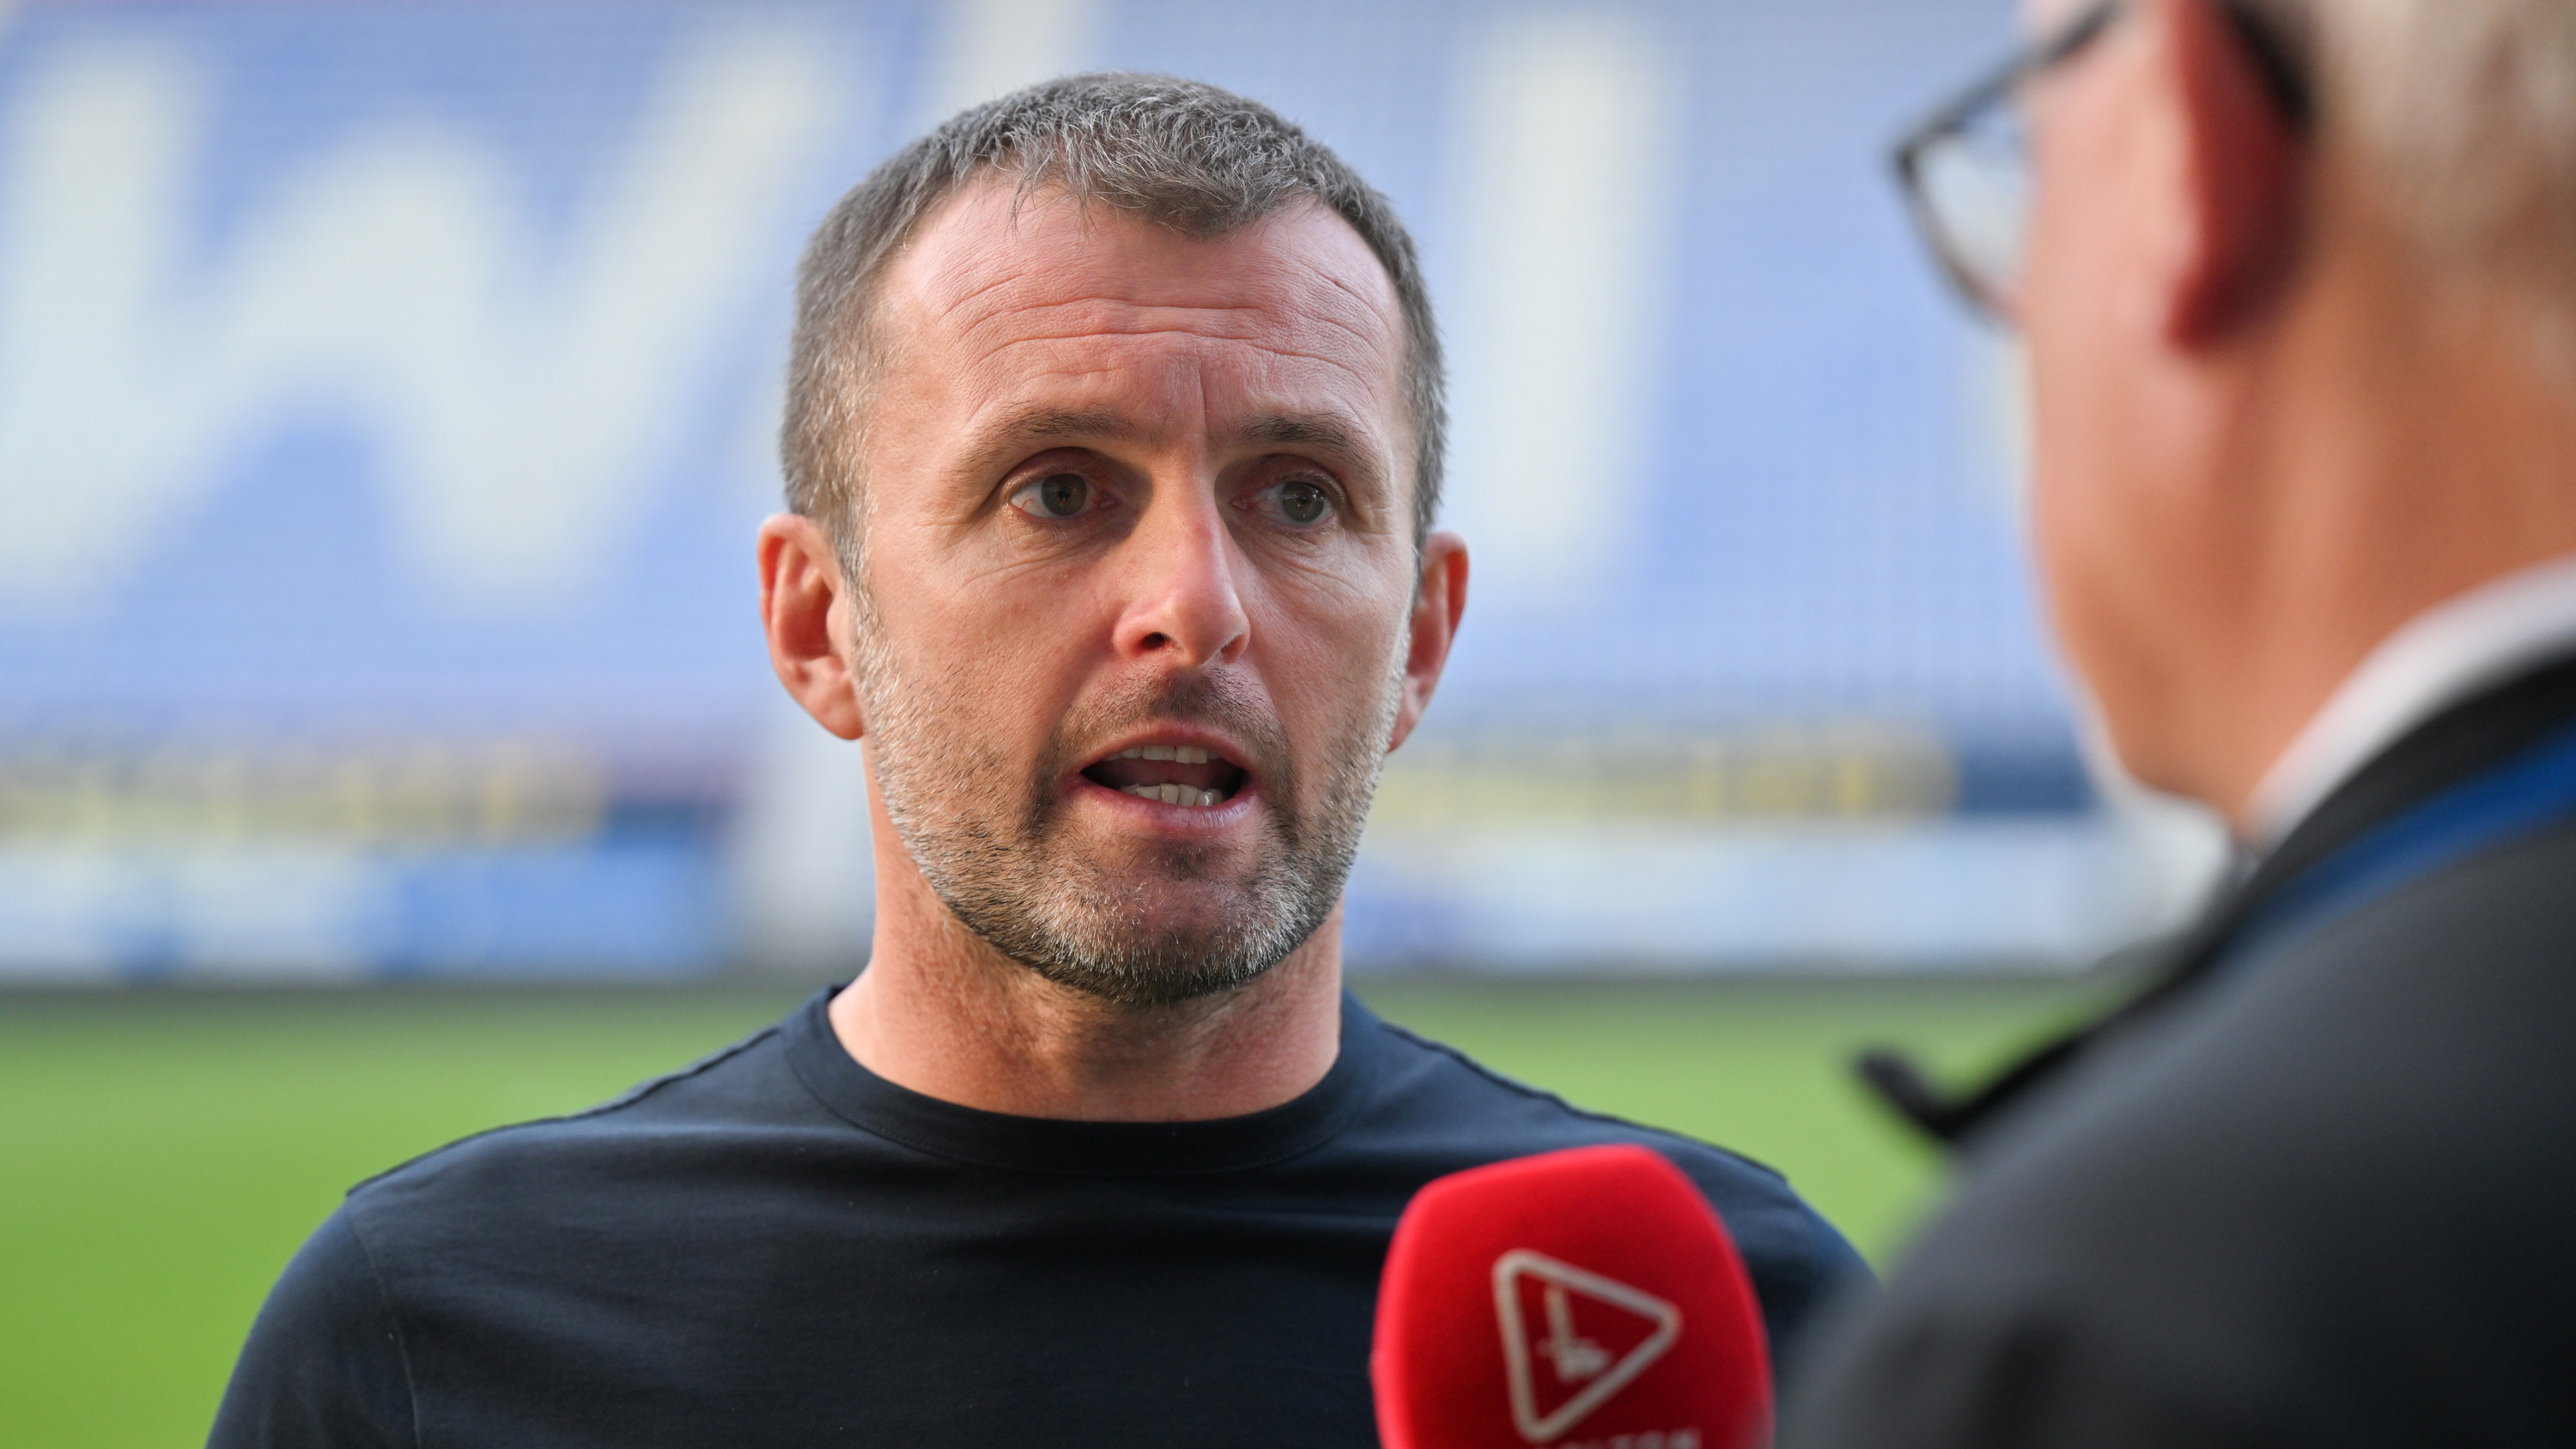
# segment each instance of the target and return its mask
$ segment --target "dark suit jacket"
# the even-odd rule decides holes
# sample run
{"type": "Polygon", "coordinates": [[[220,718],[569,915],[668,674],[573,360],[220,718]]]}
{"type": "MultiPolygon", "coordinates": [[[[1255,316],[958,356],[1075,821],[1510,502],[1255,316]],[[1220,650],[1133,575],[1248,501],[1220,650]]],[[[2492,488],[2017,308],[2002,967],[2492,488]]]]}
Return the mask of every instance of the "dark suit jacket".
{"type": "Polygon", "coordinates": [[[2013,1449],[2017,1446],[2576,1446],[2576,821],[2562,811],[2484,840],[2474,851],[2325,909],[2288,909],[2377,843],[2576,730],[2576,661],[2564,661],[2452,709],[2393,746],[2330,798],[2187,940],[2163,986],[1994,1100],[1951,1121],[1968,1147],[1962,1190],[1908,1254],[1881,1301],[1855,1310],[1801,1376],[1782,1440],[1794,1449],[2013,1449]]]}

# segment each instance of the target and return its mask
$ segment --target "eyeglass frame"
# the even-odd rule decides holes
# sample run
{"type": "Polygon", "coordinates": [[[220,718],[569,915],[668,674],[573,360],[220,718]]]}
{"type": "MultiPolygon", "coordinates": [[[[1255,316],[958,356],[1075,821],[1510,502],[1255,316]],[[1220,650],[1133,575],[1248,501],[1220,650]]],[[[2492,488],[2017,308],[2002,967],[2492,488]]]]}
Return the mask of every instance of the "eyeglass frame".
{"type": "MultiPolygon", "coordinates": [[[[2012,307],[1967,262],[1921,176],[1925,154],[1965,132],[1976,117],[2010,98],[2030,80],[2073,59],[2099,39],[2128,8],[2129,0],[2098,0],[2049,35],[2035,41],[1940,106],[1902,136],[1890,158],[1916,230],[1950,284],[1979,316],[2003,326],[2012,324],[2012,307]]],[[[2304,67],[2289,40],[2254,12],[2247,0],[2213,0],[2230,22],[2271,96],[2293,128],[2305,134],[2314,122],[2314,95],[2304,67]]]]}

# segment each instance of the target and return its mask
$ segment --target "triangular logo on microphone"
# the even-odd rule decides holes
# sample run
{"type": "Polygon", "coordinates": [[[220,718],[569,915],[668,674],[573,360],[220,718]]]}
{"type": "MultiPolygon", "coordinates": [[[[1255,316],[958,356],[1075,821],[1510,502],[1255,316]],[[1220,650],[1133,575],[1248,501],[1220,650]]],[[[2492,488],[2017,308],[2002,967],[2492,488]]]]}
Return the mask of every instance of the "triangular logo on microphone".
{"type": "Polygon", "coordinates": [[[1524,1248],[1503,1253],[1493,1265],[1493,1282],[1514,1422],[1521,1436],[1534,1445],[1552,1442],[1624,1388],[1671,1347],[1681,1330],[1681,1311],[1673,1304],[1627,1285],[1524,1248]]]}

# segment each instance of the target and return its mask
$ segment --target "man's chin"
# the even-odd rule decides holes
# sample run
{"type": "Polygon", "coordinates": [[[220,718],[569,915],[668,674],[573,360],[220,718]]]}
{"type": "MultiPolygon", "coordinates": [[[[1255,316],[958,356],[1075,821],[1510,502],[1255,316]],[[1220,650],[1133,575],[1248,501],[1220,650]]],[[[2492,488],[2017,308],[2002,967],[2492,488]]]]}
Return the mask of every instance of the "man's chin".
{"type": "Polygon", "coordinates": [[[1098,1000],[1125,1007],[1145,1009],[1171,1007],[1237,992],[1263,977],[1289,953],[1270,943],[1248,941],[1239,933],[1166,932],[1152,933],[1120,932],[1115,939],[1088,941],[1061,939],[1047,944],[1051,948],[1011,953],[1021,965],[1052,982],[1098,1000]]]}
{"type": "Polygon", "coordinates": [[[1257,958],[1265,968],[1303,943],[1304,933],[1296,924],[1279,920],[1275,904],[1232,897],[1221,900],[1194,900],[1117,913],[1115,919],[1089,921],[1101,957],[1168,963],[1177,969],[1245,957],[1257,958]]]}
{"type": "Polygon", "coordinates": [[[1260,978],[1304,944],[1321,920],[1307,920],[1251,887],[1207,881],[1164,881],[1108,885],[1082,903],[1059,902],[1056,909],[980,933],[1011,957],[1044,978],[1102,1000],[1133,1007],[1171,1006],[1237,990],[1260,978]]]}
{"type": "Polygon", "coordinates": [[[1069,845],[1095,890],[1103,894],[1137,892],[1140,899],[1184,901],[1178,893],[1198,890],[1231,891],[1237,903],[1248,902],[1254,883],[1263,875],[1264,857],[1276,851],[1266,838],[1271,832],[1239,832],[1234,839],[1189,841],[1140,837],[1116,831],[1070,832],[1049,851],[1059,856],[1069,845]]]}
{"type": "Polygon", "coordinates": [[[1249,882],[1200,879],[1149,879],[1106,884],[1097,898],[1122,902],[1118,915],[1139,937],[1215,939],[1241,930],[1245,924],[1277,907],[1249,882]]]}

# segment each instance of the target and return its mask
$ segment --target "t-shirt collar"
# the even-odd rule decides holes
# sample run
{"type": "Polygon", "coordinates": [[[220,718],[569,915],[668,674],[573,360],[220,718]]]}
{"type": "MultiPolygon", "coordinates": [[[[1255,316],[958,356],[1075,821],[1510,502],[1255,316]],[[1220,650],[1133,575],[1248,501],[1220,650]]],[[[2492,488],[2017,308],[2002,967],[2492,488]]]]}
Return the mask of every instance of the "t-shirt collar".
{"type": "Polygon", "coordinates": [[[836,986],[816,993],[783,1025],[788,1060],[801,1083],[830,1111],[861,1130],[933,1155],[1000,1169],[1086,1175],[1170,1175],[1247,1170],[1296,1156],[1332,1140],[1364,1104],[1377,1067],[1375,1020],[1354,996],[1344,993],[1339,1051],[1332,1067],[1316,1086],[1285,1104],[1245,1116],[1187,1123],[1081,1122],[993,1113],[933,1098],[881,1078],[851,1056],[831,1029],[827,1011],[836,986]]]}

